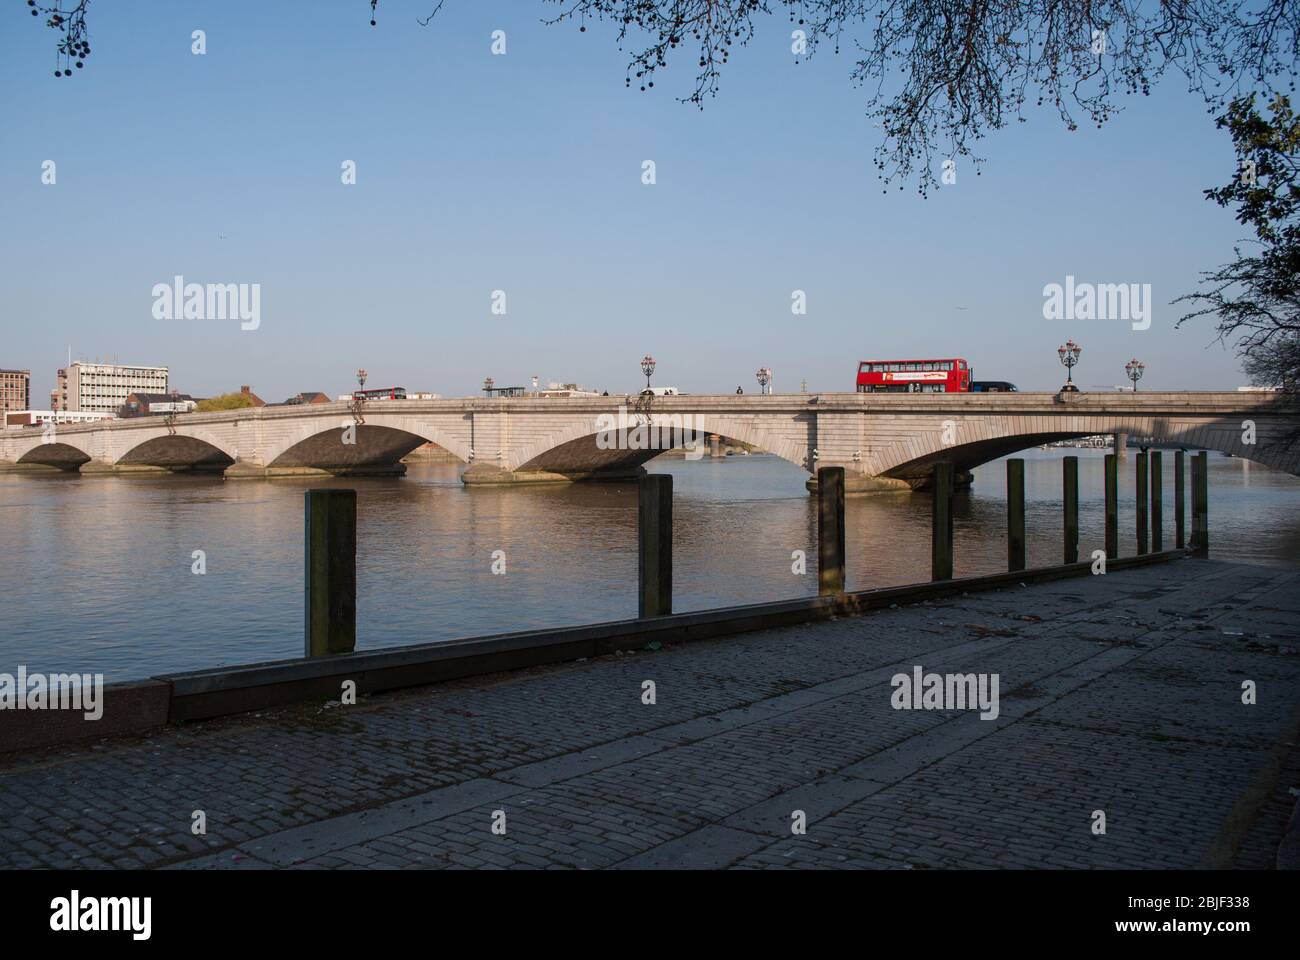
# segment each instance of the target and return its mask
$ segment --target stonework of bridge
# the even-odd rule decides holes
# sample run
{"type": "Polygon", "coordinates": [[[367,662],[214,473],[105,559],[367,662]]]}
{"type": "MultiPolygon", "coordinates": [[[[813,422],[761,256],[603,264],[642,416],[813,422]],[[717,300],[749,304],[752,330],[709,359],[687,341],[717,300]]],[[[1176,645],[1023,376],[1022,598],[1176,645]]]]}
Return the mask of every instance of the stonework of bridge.
{"type": "Polygon", "coordinates": [[[1099,434],[1129,434],[1183,447],[1217,450],[1300,475],[1300,408],[1295,401],[1265,393],[1187,392],[1143,393],[825,394],[642,397],[453,399],[369,402],[357,413],[346,403],[277,407],[57,426],[51,435],[37,428],[0,431],[0,468],[79,470],[84,474],[171,471],[219,471],[228,478],[402,473],[402,457],[431,441],[467,463],[466,484],[630,478],[674,439],[675,425],[743,442],[783,458],[812,473],[820,466],[844,465],[850,492],[923,487],[936,461],[951,461],[959,473],[1013,452],[1046,443],[1099,434]],[[634,427],[648,423],[660,429],[660,447],[638,448],[634,427]],[[623,407],[632,442],[609,443],[608,429],[623,407]]]}

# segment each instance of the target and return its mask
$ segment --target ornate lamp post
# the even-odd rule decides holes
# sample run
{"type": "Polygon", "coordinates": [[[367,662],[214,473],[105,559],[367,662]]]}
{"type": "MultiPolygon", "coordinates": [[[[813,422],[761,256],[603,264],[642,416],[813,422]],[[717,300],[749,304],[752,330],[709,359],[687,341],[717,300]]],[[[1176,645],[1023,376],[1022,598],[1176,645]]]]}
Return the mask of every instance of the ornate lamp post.
{"type": "Polygon", "coordinates": [[[363,416],[364,397],[362,393],[367,376],[367,372],[363,367],[357,370],[356,376],[359,387],[357,392],[355,392],[351,411],[353,416],[354,423],[359,426],[364,423],[363,416]]]}
{"type": "Polygon", "coordinates": [[[1132,358],[1125,366],[1126,373],[1133,385],[1132,389],[1135,393],[1137,389],[1137,381],[1143,376],[1145,369],[1145,364],[1136,358],[1132,358]]]}
{"type": "Polygon", "coordinates": [[[650,390],[650,379],[656,367],[656,360],[650,355],[646,353],[641,362],[641,369],[647,380],[646,390],[650,390]]]}
{"type": "Polygon", "coordinates": [[[486,396],[490,397],[494,386],[494,380],[489,376],[484,379],[483,388],[486,396]]]}
{"type": "Polygon", "coordinates": [[[1062,392],[1077,392],[1078,388],[1072,383],[1072,369],[1078,362],[1082,352],[1082,347],[1071,339],[1058,348],[1058,356],[1063,365],[1067,366],[1067,382],[1062,388],[1062,392]]]}
{"type": "Polygon", "coordinates": [[[760,394],[767,394],[767,389],[772,377],[772,372],[770,368],[763,367],[758,369],[756,373],[756,377],[760,386],[760,394]]]}

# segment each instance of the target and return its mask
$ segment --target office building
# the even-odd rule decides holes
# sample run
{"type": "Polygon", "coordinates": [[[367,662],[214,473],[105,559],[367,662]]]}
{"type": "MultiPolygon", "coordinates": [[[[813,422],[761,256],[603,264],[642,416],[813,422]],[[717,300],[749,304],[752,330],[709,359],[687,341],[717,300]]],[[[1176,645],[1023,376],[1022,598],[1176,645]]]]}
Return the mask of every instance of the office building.
{"type": "Polygon", "coordinates": [[[116,414],[131,393],[168,394],[168,368],[128,365],[91,363],[77,360],[66,369],[66,410],[74,412],[91,412],[116,414]]]}

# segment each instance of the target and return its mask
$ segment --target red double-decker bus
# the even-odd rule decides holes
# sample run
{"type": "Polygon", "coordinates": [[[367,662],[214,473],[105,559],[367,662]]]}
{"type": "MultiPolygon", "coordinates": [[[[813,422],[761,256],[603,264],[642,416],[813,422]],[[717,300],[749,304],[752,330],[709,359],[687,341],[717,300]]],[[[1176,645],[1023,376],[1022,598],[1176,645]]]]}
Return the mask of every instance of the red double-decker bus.
{"type": "Polygon", "coordinates": [[[364,389],[353,391],[353,397],[357,400],[395,400],[406,399],[406,388],[398,387],[364,389]]]}
{"type": "Polygon", "coordinates": [[[970,392],[973,373],[964,358],[916,360],[866,361],[860,363],[857,379],[857,392],[970,392]]]}

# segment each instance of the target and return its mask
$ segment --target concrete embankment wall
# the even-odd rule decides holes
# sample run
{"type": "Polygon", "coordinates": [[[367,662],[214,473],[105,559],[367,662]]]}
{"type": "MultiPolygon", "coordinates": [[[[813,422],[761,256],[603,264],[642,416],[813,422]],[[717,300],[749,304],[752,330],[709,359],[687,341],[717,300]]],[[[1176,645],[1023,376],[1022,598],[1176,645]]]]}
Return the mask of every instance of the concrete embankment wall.
{"type": "MultiPolygon", "coordinates": [[[[688,642],[863,613],[886,606],[971,592],[1090,575],[1091,563],[1081,563],[969,578],[709,610],[648,619],[632,619],[576,627],[532,631],[359,652],[327,657],[295,659],[175,674],[104,686],[102,718],[91,721],[78,711],[0,710],[0,753],[121,735],[145,733],[171,723],[201,720],[316,699],[338,700],[344,681],[354,681],[359,695],[602,655],[649,645],[688,642]]],[[[1182,558],[1182,550],[1108,560],[1108,576],[1128,568],[1182,558]]]]}

